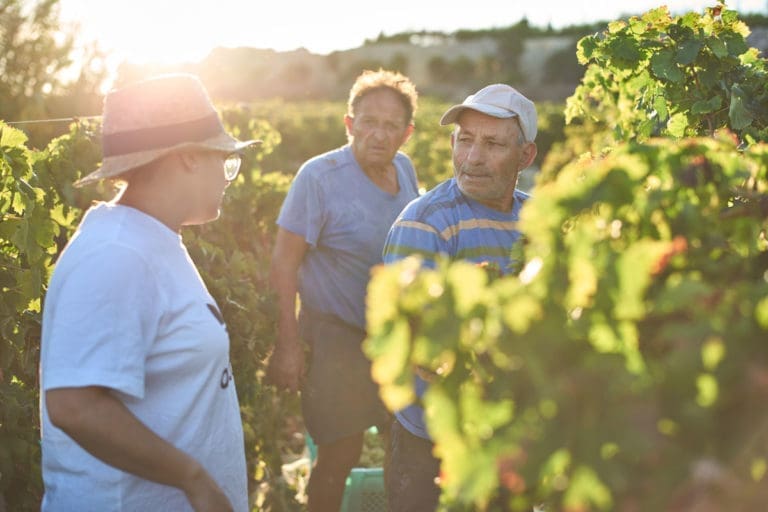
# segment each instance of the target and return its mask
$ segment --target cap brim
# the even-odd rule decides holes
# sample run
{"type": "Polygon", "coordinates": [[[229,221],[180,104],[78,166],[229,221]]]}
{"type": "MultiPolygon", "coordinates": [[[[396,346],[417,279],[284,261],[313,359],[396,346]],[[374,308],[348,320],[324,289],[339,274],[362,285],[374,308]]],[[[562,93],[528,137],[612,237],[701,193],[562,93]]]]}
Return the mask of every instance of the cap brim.
{"type": "Polygon", "coordinates": [[[455,123],[461,113],[467,109],[474,110],[493,117],[505,119],[519,116],[517,114],[506,109],[504,109],[488,105],[467,105],[462,104],[458,105],[455,105],[448,109],[443,115],[440,120],[440,125],[446,125],[455,123]]]}

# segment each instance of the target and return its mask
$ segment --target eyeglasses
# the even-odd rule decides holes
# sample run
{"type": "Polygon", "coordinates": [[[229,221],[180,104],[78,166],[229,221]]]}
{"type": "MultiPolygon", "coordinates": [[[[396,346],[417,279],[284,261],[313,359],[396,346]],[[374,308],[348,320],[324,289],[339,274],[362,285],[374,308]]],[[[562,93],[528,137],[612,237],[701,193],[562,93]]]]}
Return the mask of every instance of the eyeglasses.
{"type": "Polygon", "coordinates": [[[238,174],[241,164],[241,156],[235,153],[227,156],[224,161],[224,171],[225,177],[227,181],[234,181],[238,174]]]}

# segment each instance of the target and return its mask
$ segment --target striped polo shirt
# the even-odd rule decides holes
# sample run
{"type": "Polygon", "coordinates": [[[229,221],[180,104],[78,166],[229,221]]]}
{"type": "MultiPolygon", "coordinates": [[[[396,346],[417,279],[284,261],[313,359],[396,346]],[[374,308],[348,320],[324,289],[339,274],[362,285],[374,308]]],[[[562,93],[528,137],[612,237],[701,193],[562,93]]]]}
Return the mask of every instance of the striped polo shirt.
{"type": "Polygon", "coordinates": [[[517,225],[522,204],[529,196],[520,190],[515,190],[514,205],[510,212],[502,212],[488,207],[462,194],[455,180],[451,179],[441,184],[426,194],[414,200],[401,212],[389,232],[384,249],[383,258],[385,263],[390,263],[414,254],[422,255],[427,266],[433,267],[438,255],[479,263],[486,262],[497,264],[502,273],[509,273],[512,262],[510,258],[512,245],[521,237],[517,225]]]}
{"type": "MultiPolygon", "coordinates": [[[[462,194],[455,180],[451,179],[441,184],[426,194],[410,202],[398,217],[390,230],[384,247],[383,256],[384,263],[391,263],[415,254],[423,256],[425,266],[434,267],[439,256],[495,265],[503,273],[510,273],[512,264],[511,255],[512,245],[522,237],[517,228],[520,210],[524,201],[530,196],[524,192],[515,189],[513,209],[508,212],[502,212],[488,207],[462,194]]],[[[404,427],[416,436],[429,439],[424,422],[422,407],[412,405],[396,413],[397,418],[404,427]]],[[[422,395],[426,385],[421,379],[416,378],[416,392],[418,396],[422,395]]]]}

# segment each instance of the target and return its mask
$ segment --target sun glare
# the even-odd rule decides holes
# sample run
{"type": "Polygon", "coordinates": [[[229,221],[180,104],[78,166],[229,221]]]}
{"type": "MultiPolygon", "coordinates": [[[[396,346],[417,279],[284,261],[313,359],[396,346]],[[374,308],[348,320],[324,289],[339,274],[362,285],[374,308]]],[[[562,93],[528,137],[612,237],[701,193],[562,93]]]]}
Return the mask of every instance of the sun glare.
{"type": "Polygon", "coordinates": [[[83,0],[62,1],[62,18],[79,25],[80,37],[83,41],[96,41],[103,50],[109,52],[111,59],[142,64],[150,62],[164,64],[192,61],[201,59],[216,45],[212,38],[218,35],[211,28],[209,14],[202,9],[202,2],[190,2],[180,9],[177,2],[149,2],[145,0],[117,4],[110,2],[83,0]]]}
{"type": "Polygon", "coordinates": [[[60,0],[62,19],[77,26],[80,39],[84,42],[96,41],[103,50],[109,52],[111,61],[120,62],[125,60],[138,64],[156,63],[169,64],[200,61],[214,48],[244,46],[281,51],[292,50],[303,46],[317,53],[328,53],[332,50],[350,48],[363,43],[364,36],[357,37],[348,30],[329,30],[328,25],[311,13],[312,7],[303,8],[303,17],[298,17],[290,5],[273,4],[265,11],[263,2],[251,2],[224,0],[215,3],[199,0],[177,1],[135,0],[126,4],[101,0],[60,0]]]}
{"type": "MultiPolygon", "coordinates": [[[[216,47],[249,47],[285,51],[303,47],[315,53],[327,54],[333,51],[354,48],[383,33],[391,35],[401,32],[428,29],[449,32],[454,30],[488,28],[513,25],[525,16],[532,25],[543,26],[550,22],[555,26],[589,22],[604,17],[618,16],[631,7],[615,0],[549,0],[500,11],[495,0],[475,0],[470,11],[448,8],[442,3],[427,1],[391,0],[362,8],[360,3],[349,0],[326,0],[320,3],[297,0],[280,0],[273,2],[246,0],[134,0],[128,3],[109,0],[60,0],[62,21],[79,25],[79,37],[84,44],[97,41],[101,49],[109,52],[111,61],[128,61],[139,64],[155,63],[168,64],[199,61],[216,47]]],[[[639,0],[631,3],[633,11],[641,12],[650,7],[666,4],[673,10],[700,10],[712,0],[639,0]]],[[[764,0],[734,0],[733,8],[754,12],[764,9],[764,0]]]]}

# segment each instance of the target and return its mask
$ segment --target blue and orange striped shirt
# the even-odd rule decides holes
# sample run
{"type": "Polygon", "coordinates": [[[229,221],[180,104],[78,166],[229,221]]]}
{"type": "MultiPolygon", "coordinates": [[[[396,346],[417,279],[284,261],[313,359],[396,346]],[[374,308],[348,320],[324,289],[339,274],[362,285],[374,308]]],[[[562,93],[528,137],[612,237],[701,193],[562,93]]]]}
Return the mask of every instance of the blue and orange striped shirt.
{"type": "MultiPolygon", "coordinates": [[[[388,233],[383,252],[383,262],[392,263],[411,255],[422,255],[424,266],[433,267],[440,256],[455,260],[464,260],[495,265],[503,273],[510,273],[513,262],[511,258],[512,247],[522,237],[517,228],[521,206],[530,195],[515,189],[513,209],[508,212],[494,210],[462,194],[454,178],[441,184],[426,194],[410,202],[397,218],[388,233]]],[[[423,409],[417,405],[412,405],[396,413],[399,422],[414,435],[429,439],[423,416],[423,409]]],[[[425,382],[416,377],[416,393],[421,396],[426,386],[425,382]]]]}
{"type": "Polygon", "coordinates": [[[497,264],[502,273],[507,273],[512,269],[511,248],[521,238],[517,227],[521,205],[530,196],[519,190],[515,191],[513,208],[509,213],[492,209],[461,194],[455,178],[441,184],[426,194],[412,201],[400,214],[389,231],[384,247],[383,258],[385,263],[390,263],[415,254],[421,255],[428,266],[433,267],[438,255],[479,263],[485,262],[497,264]]]}

